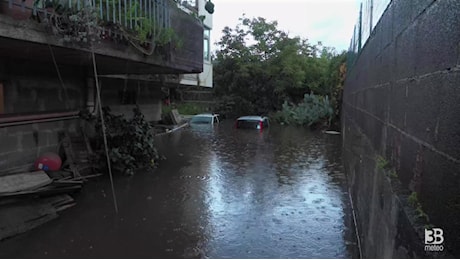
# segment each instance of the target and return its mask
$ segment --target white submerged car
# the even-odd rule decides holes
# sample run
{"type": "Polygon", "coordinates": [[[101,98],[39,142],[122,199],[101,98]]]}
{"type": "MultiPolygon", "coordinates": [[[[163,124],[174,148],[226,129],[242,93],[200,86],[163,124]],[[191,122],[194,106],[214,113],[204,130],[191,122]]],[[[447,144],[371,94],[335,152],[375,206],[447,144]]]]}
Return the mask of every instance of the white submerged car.
{"type": "Polygon", "coordinates": [[[189,122],[190,125],[216,125],[219,123],[219,119],[218,114],[204,113],[202,114],[198,114],[192,117],[190,121],[189,122]]]}

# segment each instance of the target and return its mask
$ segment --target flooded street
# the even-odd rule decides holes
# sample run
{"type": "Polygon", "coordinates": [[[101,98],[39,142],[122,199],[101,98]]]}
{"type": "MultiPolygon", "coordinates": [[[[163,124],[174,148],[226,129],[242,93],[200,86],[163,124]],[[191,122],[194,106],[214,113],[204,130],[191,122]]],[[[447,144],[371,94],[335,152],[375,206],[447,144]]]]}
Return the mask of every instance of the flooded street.
{"type": "Polygon", "coordinates": [[[343,258],[358,257],[351,211],[341,159],[341,137],[309,132],[303,128],[274,126],[266,131],[233,129],[233,122],[224,122],[215,128],[185,129],[159,138],[157,142],[160,152],[168,158],[154,172],[143,172],[131,177],[115,177],[115,186],[120,213],[115,214],[108,179],[92,180],[76,197],[77,205],[66,211],[57,219],[27,233],[0,243],[0,257],[5,258],[184,258],[343,258]]]}

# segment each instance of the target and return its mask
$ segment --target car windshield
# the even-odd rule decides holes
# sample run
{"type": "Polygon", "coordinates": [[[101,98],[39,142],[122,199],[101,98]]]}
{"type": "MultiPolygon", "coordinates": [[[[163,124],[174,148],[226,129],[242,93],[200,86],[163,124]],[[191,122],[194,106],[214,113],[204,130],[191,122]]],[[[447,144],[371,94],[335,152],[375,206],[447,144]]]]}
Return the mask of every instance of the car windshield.
{"type": "Polygon", "coordinates": [[[260,122],[259,120],[238,120],[237,123],[237,127],[240,128],[257,128],[260,122]]]}
{"type": "Polygon", "coordinates": [[[211,124],[213,119],[212,117],[204,116],[196,116],[191,119],[190,123],[195,124],[211,124]]]}

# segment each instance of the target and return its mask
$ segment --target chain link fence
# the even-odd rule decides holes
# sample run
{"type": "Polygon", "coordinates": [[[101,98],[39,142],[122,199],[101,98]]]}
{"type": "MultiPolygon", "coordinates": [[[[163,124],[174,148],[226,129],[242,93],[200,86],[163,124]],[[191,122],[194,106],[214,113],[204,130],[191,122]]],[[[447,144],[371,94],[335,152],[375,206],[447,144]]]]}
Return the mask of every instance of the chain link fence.
{"type": "Polygon", "coordinates": [[[347,63],[347,67],[351,70],[362,48],[365,44],[372,33],[376,25],[391,2],[393,0],[363,0],[360,5],[360,10],[359,15],[357,21],[355,25],[353,34],[348,52],[347,63]]]}

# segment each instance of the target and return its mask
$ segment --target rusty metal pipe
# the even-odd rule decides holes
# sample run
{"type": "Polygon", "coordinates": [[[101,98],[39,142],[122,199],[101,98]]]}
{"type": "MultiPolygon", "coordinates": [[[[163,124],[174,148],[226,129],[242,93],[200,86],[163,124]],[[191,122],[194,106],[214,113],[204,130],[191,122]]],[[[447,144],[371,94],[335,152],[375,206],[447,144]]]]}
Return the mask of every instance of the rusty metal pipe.
{"type": "Polygon", "coordinates": [[[72,119],[79,118],[79,111],[71,111],[69,112],[62,112],[42,114],[30,115],[11,116],[2,118],[0,118],[0,127],[4,127],[11,126],[29,124],[47,122],[64,120],[68,120],[72,119]]]}

